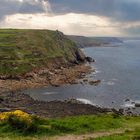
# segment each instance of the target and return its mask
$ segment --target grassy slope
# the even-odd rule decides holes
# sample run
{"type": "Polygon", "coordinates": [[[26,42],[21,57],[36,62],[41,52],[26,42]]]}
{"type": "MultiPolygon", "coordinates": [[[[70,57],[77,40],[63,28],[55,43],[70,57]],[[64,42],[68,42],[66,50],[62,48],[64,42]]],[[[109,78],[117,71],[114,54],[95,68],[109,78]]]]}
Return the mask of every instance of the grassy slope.
{"type": "Polygon", "coordinates": [[[4,122],[6,123],[0,123],[0,138],[4,140],[6,138],[12,140],[20,139],[22,140],[26,139],[26,140],[30,139],[30,140],[34,138],[34,140],[41,138],[39,139],[45,139],[45,137],[58,135],[71,134],[76,134],[91,133],[95,133],[99,131],[107,131],[117,129],[119,128],[124,129],[126,128],[137,129],[133,132],[127,132],[126,130],[126,134],[122,135],[118,135],[110,137],[99,138],[96,140],[128,140],[130,139],[126,139],[130,137],[132,138],[129,140],[135,140],[134,137],[136,136],[140,136],[140,117],[130,117],[120,116],[109,114],[105,114],[107,115],[87,116],[71,117],[60,119],[35,119],[34,123],[37,128],[37,133],[36,131],[35,133],[33,129],[27,129],[29,130],[25,132],[27,133],[23,133],[23,127],[22,129],[18,129],[15,127],[20,125],[19,124],[15,118],[16,122],[17,123],[11,126],[10,123],[4,122]]]}
{"type": "Polygon", "coordinates": [[[33,68],[40,67],[47,65],[48,60],[54,58],[60,57],[65,61],[71,61],[75,60],[75,52],[77,49],[75,43],[66,38],[66,36],[62,34],[63,33],[57,31],[43,30],[30,30],[4,29],[0,29],[0,75],[12,75],[23,74],[27,72],[32,70],[33,68]]]}

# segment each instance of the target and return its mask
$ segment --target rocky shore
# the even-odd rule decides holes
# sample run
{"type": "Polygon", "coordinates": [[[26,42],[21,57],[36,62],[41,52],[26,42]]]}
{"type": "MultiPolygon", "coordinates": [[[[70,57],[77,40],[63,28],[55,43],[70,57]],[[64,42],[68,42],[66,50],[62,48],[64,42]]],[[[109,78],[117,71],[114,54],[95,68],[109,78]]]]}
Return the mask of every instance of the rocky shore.
{"type": "Polygon", "coordinates": [[[46,68],[44,68],[37,70],[37,69],[23,76],[14,78],[6,78],[0,79],[0,93],[12,91],[16,91],[24,89],[35,88],[51,86],[58,86],[66,84],[73,84],[77,83],[77,80],[84,77],[86,74],[91,72],[92,71],[89,65],[86,66],[85,64],[73,64],[69,65],[56,65],[52,66],[52,65],[46,68]]]}
{"type": "Polygon", "coordinates": [[[33,100],[30,96],[23,94],[25,93],[17,92],[12,92],[8,93],[1,93],[0,96],[0,112],[10,111],[19,109],[26,112],[30,114],[34,114],[43,117],[53,118],[58,117],[64,117],[68,116],[83,115],[99,114],[103,113],[110,112],[120,113],[113,109],[100,108],[100,107],[84,104],[80,102],[73,99],[74,100],[61,101],[57,101],[45,102],[33,100]]]}

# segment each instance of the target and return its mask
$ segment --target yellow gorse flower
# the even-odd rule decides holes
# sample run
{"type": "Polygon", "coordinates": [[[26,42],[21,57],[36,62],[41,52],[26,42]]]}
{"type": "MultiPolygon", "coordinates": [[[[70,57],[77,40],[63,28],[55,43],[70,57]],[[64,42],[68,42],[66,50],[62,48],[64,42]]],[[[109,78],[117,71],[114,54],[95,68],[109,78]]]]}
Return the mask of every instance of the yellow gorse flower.
{"type": "Polygon", "coordinates": [[[31,121],[31,116],[27,113],[24,112],[20,110],[15,110],[17,111],[8,112],[0,113],[0,121],[6,120],[10,117],[9,116],[13,115],[19,118],[19,119],[31,121]]]}

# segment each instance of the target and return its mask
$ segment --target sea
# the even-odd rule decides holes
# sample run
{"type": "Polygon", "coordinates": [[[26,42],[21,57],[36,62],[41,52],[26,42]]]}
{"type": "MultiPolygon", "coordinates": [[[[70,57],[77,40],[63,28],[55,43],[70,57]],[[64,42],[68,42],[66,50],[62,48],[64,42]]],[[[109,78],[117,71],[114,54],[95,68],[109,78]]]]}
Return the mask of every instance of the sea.
{"type": "Polygon", "coordinates": [[[90,104],[102,107],[112,108],[133,107],[135,106],[135,103],[140,104],[140,40],[134,40],[128,39],[130,40],[124,40],[124,42],[120,44],[115,44],[108,47],[107,46],[97,47],[90,47],[90,46],[83,49],[82,49],[86,55],[91,57],[97,61],[89,64],[95,71],[85,77],[90,81],[91,80],[101,80],[101,83],[95,86],[96,85],[90,85],[88,82],[86,83],[79,82],[79,84],[70,85],[66,85],[58,87],[53,87],[33,89],[26,90],[23,92],[29,95],[33,98],[37,100],[46,101],[63,100],[72,99],[76,99],[86,104],[90,104]]]}

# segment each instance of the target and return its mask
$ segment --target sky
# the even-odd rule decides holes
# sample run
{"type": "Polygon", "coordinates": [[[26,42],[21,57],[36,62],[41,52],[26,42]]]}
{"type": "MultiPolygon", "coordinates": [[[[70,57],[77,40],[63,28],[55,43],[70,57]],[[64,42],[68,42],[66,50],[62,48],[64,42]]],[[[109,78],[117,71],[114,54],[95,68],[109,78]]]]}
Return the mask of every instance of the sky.
{"type": "Polygon", "coordinates": [[[140,37],[140,0],[0,0],[0,28],[19,28],[44,29],[59,30],[67,34],[75,35],[94,36],[121,36],[140,37]]]}

